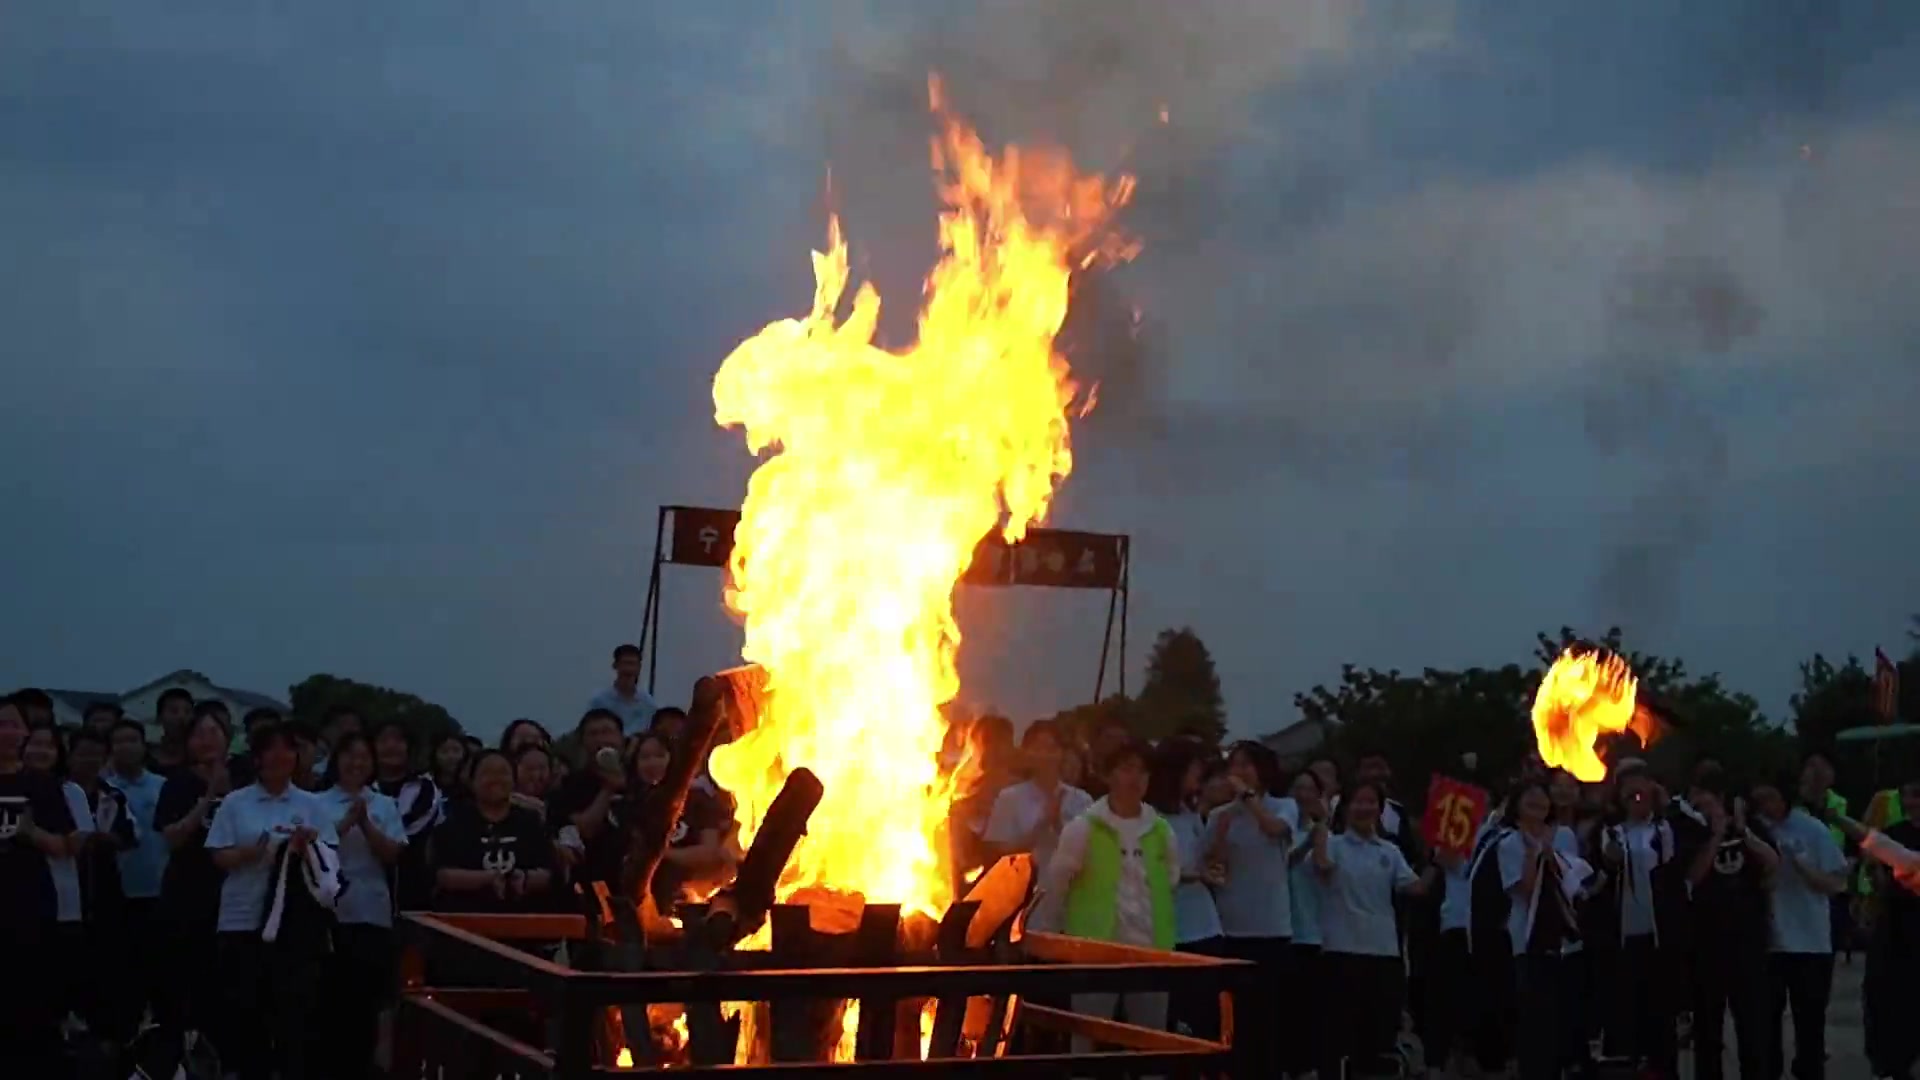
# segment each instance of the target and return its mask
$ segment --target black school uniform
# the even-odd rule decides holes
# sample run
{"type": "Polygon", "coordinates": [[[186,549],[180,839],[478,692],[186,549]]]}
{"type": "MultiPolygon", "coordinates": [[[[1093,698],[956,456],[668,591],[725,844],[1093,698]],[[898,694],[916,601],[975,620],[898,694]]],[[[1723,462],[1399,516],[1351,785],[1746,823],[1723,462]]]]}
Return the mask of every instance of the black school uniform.
{"type": "MultiPolygon", "coordinates": [[[[1874,889],[1877,912],[1868,949],[1864,990],[1866,1049],[1875,1075],[1909,1077],[1920,1058],[1920,1026],[1913,1022],[1920,1005],[1920,992],[1914,988],[1914,972],[1920,969],[1920,897],[1883,874],[1877,874],[1874,889]]],[[[1910,849],[1920,850],[1920,825],[1908,820],[1888,827],[1883,833],[1890,839],[1910,849]]]]}
{"type": "MultiPolygon", "coordinates": [[[[1749,850],[1744,837],[1730,832],[1716,845],[1711,870],[1691,891],[1690,923],[1694,1060],[1696,1080],[1717,1080],[1724,1075],[1724,1022],[1729,1013],[1734,1021],[1739,1076],[1765,1076],[1770,1044],[1766,1034],[1769,936],[1769,898],[1765,872],[1749,850]]],[[[1702,845],[1714,842],[1706,827],[1681,829],[1681,866],[1691,866],[1702,845]]],[[[1763,826],[1755,822],[1754,833],[1761,842],[1770,843],[1763,826]]]]}
{"type": "Polygon", "coordinates": [[[129,1009],[125,984],[131,976],[126,963],[143,944],[128,937],[127,901],[120,878],[119,856],[137,844],[135,828],[124,793],[102,782],[91,792],[84,791],[90,820],[79,824],[97,834],[75,861],[83,910],[79,943],[83,956],[72,981],[72,1006],[93,1032],[124,1044],[137,1030],[139,1017],[129,1009]]]}
{"type": "MultiPolygon", "coordinates": [[[[689,790],[680,816],[669,837],[669,848],[680,849],[697,846],[704,830],[719,830],[724,827],[726,816],[718,802],[712,795],[696,788],[689,790]]],[[[650,890],[657,910],[663,914],[670,913],[681,895],[689,876],[686,870],[663,858],[655,871],[650,890]]]]}
{"type": "MultiPolygon", "coordinates": [[[[215,928],[224,873],[215,865],[205,846],[206,833],[218,812],[219,800],[215,800],[199,830],[171,852],[162,880],[157,927],[166,937],[163,989],[154,1000],[158,1020],[170,1026],[192,1028],[213,1035],[216,1044],[222,992],[215,960],[215,928]]],[[[207,782],[192,771],[184,769],[167,778],[157,799],[151,828],[162,831],[184,819],[207,792],[207,782]]]]}
{"type": "MultiPolygon", "coordinates": [[[[636,821],[641,802],[638,785],[630,780],[633,791],[616,791],[610,799],[606,823],[590,838],[583,838],[584,854],[574,873],[574,880],[584,888],[590,888],[595,881],[617,886],[630,843],[630,831],[636,821]]],[[[570,775],[548,800],[546,827],[555,834],[572,823],[573,818],[591,804],[601,791],[603,784],[600,774],[594,769],[584,769],[570,775]]]]}
{"type": "MultiPolygon", "coordinates": [[[[552,843],[538,814],[520,806],[509,806],[506,816],[497,822],[488,820],[473,803],[461,803],[450,806],[446,818],[432,838],[433,866],[437,869],[482,870],[499,875],[553,869],[552,843]]],[[[499,897],[489,890],[439,891],[435,896],[436,911],[488,913],[531,912],[541,910],[539,897],[499,897]]]]}
{"type": "Polygon", "coordinates": [[[429,776],[424,774],[395,781],[375,781],[372,785],[375,791],[394,799],[399,809],[406,840],[392,872],[392,887],[397,911],[429,910],[433,907],[433,872],[429,862],[428,839],[444,819],[447,807],[446,797],[429,776]]]}
{"type": "Polygon", "coordinates": [[[23,770],[0,776],[0,1062],[28,1077],[52,1069],[59,1051],[62,994],[56,978],[62,962],[55,941],[57,898],[45,854],[18,833],[27,815],[40,830],[65,836],[75,829],[60,782],[52,777],[23,770]]]}

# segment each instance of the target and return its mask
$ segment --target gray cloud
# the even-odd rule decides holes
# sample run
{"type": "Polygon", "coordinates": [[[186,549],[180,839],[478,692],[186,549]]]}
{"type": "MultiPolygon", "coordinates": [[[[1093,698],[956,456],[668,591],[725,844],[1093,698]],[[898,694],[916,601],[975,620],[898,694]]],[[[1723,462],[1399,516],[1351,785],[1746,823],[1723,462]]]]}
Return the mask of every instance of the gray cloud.
{"type": "Polygon", "coordinates": [[[1801,433],[1791,446],[1752,444],[1722,414],[1729,386],[1774,386],[1820,368],[1834,385],[1883,373],[1913,379],[1911,355],[1876,349],[1837,371],[1832,354],[1846,340],[1911,338],[1920,322],[1880,291],[1920,271],[1920,249],[1893,241],[1920,226],[1903,192],[1920,148],[1920,128],[1905,111],[1917,83],[1898,72],[1920,20],[1879,9],[1864,21],[1748,4],[1708,11],[1648,5],[1630,12],[1452,5],[1350,4],[1206,4],[1193,15],[1154,4],[1001,5],[884,21],[857,7],[840,7],[835,72],[809,103],[827,113],[846,203],[891,238],[925,213],[924,195],[902,201],[927,124],[916,86],[930,68],[985,131],[1051,138],[1141,175],[1140,197],[1129,222],[1147,239],[1147,256],[1113,280],[1084,285],[1068,344],[1077,371],[1103,381],[1102,410],[1084,425],[1089,440],[1132,448],[1157,496],[1176,505],[1206,485],[1245,495],[1276,467],[1323,484],[1371,483],[1392,472],[1457,486],[1464,447],[1489,407],[1516,394],[1574,402],[1589,446],[1555,455],[1596,454],[1627,483],[1591,569],[1594,608],[1647,630],[1669,613],[1690,555],[1714,538],[1717,495],[1742,451],[1764,468],[1791,467],[1797,448],[1850,437],[1860,418],[1801,433]],[[1151,332],[1127,336],[1141,310],[1151,332]]]}
{"type": "MultiPolygon", "coordinates": [[[[1137,172],[1142,260],[1085,288],[1070,349],[1076,369],[1103,382],[1058,513],[1061,524],[1136,533],[1135,651],[1163,623],[1193,623],[1214,642],[1240,730],[1275,726],[1289,692],[1351,659],[1408,666],[1521,656],[1535,627],[1616,619],[1779,702],[1795,655],[1897,632],[1920,584],[1902,543],[1920,520],[1880,479],[1910,469],[1920,218],[1906,189],[1920,162],[1913,15],[1894,5],[1265,2],[727,6],[364,4],[250,6],[201,0],[150,14],[111,3],[22,4],[0,46],[0,308],[9,346],[0,391],[24,407],[0,433],[0,489],[23,520],[0,550],[22,573],[11,602],[37,615],[0,637],[0,678],[113,685],[186,664],[267,689],[323,667],[419,689],[488,728],[519,712],[564,721],[602,675],[606,644],[633,635],[656,503],[735,503],[748,465],[735,435],[712,429],[708,379],[733,342],[804,304],[827,164],[859,258],[890,299],[888,333],[904,334],[933,239],[925,157],[927,68],[990,139],[1061,140],[1093,167],[1137,172]],[[1691,301],[1703,279],[1756,314],[1750,327],[1691,301]],[[1656,317],[1622,298],[1650,279],[1656,317]]],[[[1100,612],[1063,597],[968,596],[968,692],[1033,712],[1085,693],[1100,612]]],[[[734,641],[709,577],[672,579],[664,683],[728,662],[734,641]]]]}

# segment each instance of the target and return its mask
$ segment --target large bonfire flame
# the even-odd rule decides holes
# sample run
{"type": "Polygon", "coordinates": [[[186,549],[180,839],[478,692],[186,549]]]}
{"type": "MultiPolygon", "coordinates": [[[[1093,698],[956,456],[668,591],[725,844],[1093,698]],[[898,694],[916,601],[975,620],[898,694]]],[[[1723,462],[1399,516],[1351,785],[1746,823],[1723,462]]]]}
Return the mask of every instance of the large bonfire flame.
{"type": "Polygon", "coordinates": [[[1604,781],[1608,770],[1595,749],[1601,737],[1633,730],[1647,746],[1657,732],[1652,716],[1637,704],[1638,683],[1628,664],[1618,656],[1597,648],[1569,647],[1558,657],[1543,677],[1531,711],[1538,750],[1545,766],[1564,768],[1584,783],[1604,781]]]}
{"type": "Polygon", "coordinates": [[[939,709],[959,692],[952,593],[981,539],[997,527],[1011,541],[1044,517],[1056,485],[1071,471],[1069,420],[1081,397],[1053,343],[1068,310],[1070,275],[1098,259],[1132,254],[1105,231],[1113,211],[1127,200],[1132,182],[1077,175],[1064,154],[1008,151],[996,160],[970,128],[945,113],[935,81],[932,104],[943,131],[933,141],[941,254],[926,283],[917,343],[897,351],[875,345],[880,296],[870,283],[859,286],[844,322],[836,315],[849,283],[849,258],[837,219],[830,224],[828,252],[814,254],[815,298],[807,316],[775,322],[734,349],[714,379],[716,420],[742,429],[753,453],[775,450],[751,475],[731,559],[727,604],[745,620],[744,658],[767,669],[770,698],[758,727],[713,753],[712,775],[737,798],[745,843],[790,770],[805,765],[822,779],[826,793],[782,884],[783,899],[802,889],[827,889],[938,916],[953,898],[942,837],[957,781],[938,768],[946,725],[939,709]]]}

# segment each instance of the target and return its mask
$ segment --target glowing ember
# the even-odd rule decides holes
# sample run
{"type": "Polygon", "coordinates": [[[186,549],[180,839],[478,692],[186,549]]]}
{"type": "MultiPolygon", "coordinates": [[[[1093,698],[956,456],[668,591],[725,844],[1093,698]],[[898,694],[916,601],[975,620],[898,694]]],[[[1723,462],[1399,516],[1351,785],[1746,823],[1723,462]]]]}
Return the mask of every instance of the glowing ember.
{"type": "Polygon", "coordinates": [[[1545,673],[1533,704],[1532,717],[1538,750],[1546,766],[1564,768],[1584,783],[1605,780],[1608,771],[1595,750],[1600,737],[1632,730],[1647,744],[1653,736],[1652,718],[1636,706],[1637,680],[1624,659],[1602,650],[1567,648],[1545,673]]]}
{"type": "Polygon", "coordinates": [[[1056,485],[1072,468],[1068,426],[1080,393],[1052,342],[1067,312],[1071,274],[1101,258],[1132,254],[1103,231],[1131,184],[1079,176],[1064,155],[1009,150],[991,158],[973,131],[945,114],[935,82],[933,106],[944,130],[933,142],[942,254],[926,282],[916,344],[895,352],[874,344],[880,300],[871,283],[859,286],[844,322],[836,315],[849,283],[849,256],[836,219],[829,228],[829,252],[814,254],[815,295],[811,313],[771,324],[736,348],[715,376],[716,421],[742,428],[753,453],[775,450],[751,476],[731,558],[727,603],[745,622],[744,658],[767,669],[769,698],[759,726],[712,755],[712,776],[738,798],[743,843],[749,842],[789,769],[805,765],[822,779],[826,794],[781,884],[782,900],[805,886],[856,895],[938,917],[952,898],[941,837],[956,784],[937,764],[946,728],[939,708],[958,692],[952,591],[982,538],[997,527],[1011,541],[1044,516],[1056,485]]]}

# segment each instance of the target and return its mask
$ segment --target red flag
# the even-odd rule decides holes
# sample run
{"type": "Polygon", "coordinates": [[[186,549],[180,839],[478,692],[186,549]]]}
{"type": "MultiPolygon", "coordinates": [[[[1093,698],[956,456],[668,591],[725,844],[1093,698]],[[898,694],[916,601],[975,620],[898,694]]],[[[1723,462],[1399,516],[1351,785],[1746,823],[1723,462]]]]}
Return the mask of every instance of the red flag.
{"type": "Polygon", "coordinates": [[[1896,718],[1899,694],[1899,680],[1898,667],[1877,647],[1875,651],[1874,696],[1874,708],[1883,723],[1890,723],[1896,718]]]}

